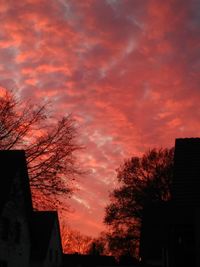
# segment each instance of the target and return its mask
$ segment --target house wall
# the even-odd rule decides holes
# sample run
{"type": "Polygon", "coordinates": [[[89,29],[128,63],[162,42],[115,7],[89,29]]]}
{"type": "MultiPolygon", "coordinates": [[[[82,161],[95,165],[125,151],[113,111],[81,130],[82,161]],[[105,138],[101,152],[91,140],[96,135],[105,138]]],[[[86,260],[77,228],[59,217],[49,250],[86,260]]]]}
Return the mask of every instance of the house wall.
{"type": "Polygon", "coordinates": [[[58,221],[55,221],[51,236],[47,253],[46,257],[44,261],[43,267],[60,267],[62,264],[62,248],[61,244],[60,235],[59,225],[58,221]]]}
{"type": "Polygon", "coordinates": [[[172,196],[173,200],[177,205],[186,206],[196,207],[196,206],[200,207],[200,181],[199,177],[200,173],[200,163],[199,165],[200,157],[200,138],[184,138],[182,139],[176,139],[174,159],[174,174],[172,186],[172,196]]]}
{"type": "Polygon", "coordinates": [[[196,256],[196,266],[200,266],[200,208],[197,208],[196,211],[196,218],[195,222],[196,222],[195,228],[196,244],[196,252],[195,250],[196,256]]]}
{"type": "Polygon", "coordinates": [[[13,266],[22,267],[29,267],[30,243],[29,232],[28,221],[26,213],[25,204],[25,199],[20,182],[19,175],[16,175],[7,201],[5,204],[0,216],[0,266],[15,267],[13,266]]]}

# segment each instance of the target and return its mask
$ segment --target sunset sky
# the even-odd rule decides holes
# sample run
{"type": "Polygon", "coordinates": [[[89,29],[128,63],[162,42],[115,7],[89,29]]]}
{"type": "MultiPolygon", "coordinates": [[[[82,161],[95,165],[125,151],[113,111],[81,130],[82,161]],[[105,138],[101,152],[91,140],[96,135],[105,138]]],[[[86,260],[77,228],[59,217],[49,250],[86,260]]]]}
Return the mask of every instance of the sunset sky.
{"type": "Polygon", "coordinates": [[[86,149],[78,155],[79,161],[88,173],[78,180],[79,189],[75,193],[70,201],[71,208],[73,212],[68,215],[68,221],[71,226],[85,234],[97,236],[100,231],[104,230],[103,223],[104,208],[108,200],[109,190],[114,189],[116,177],[116,168],[122,163],[124,159],[133,155],[140,155],[149,148],[158,147],[173,147],[175,137],[195,137],[200,136],[200,0],[20,0],[0,0],[0,86],[17,92],[22,97],[39,103],[44,100],[51,100],[56,115],[61,116],[72,112],[79,125],[79,142],[85,145],[86,149]]]}

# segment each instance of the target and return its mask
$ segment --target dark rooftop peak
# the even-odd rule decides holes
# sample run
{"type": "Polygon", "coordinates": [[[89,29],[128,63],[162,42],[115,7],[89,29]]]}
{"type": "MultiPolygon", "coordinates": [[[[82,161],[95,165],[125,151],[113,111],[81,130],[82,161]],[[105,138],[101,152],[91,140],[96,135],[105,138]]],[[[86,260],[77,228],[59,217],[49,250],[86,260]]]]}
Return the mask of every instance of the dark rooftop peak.
{"type": "Polygon", "coordinates": [[[7,200],[8,200],[14,180],[15,178],[20,179],[20,181],[24,194],[27,207],[27,212],[31,212],[32,208],[32,204],[30,188],[27,167],[26,159],[24,150],[0,150],[0,178],[1,182],[0,191],[0,212],[3,207],[7,200]]]}
{"type": "Polygon", "coordinates": [[[191,138],[178,138],[176,139],[176,143],[195,143],[200,142],[200,137],[193,137],[191,138]]]}
{"type": "Polygon", "coordinates": [[[19,160],[19,158],[25,158],[25,151],[23,150],[0,150],[0,159],[4,159],[3,158],[12,160],[16,159],[14,160],[19,160]]]}

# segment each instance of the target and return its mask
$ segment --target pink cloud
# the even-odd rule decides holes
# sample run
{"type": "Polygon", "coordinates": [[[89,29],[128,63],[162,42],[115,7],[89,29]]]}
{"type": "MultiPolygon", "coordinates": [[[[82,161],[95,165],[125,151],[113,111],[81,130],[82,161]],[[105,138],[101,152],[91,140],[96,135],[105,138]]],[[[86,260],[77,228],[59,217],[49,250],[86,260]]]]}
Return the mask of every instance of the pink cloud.
{"type": "Polygon", "coordinates": [[[133,0],[116,1],[110,0],[64,1],[42,0],[9,1],[3,0],[0,4],[1,29],[0,40],[0,86],[17,90],[25,98],[30,98],[34,101],[42,101],[45,97],[53,101],[56,114],[61,115],[72,112],[79,121],[80,141],[88,147],[82,154],[78,155],[82,164],[88,171],[88,175],[79,179],[80,190],[75,193],[75,197],[71,201],[72,208],[76,211],[68,217],[72,225],[84,232],[97,235],[103,227],[102,223],[104,211],[103,207],[108,201],[108,193],[115,185],[115,170],[124,159],[133,155],[139,155],[150,147],[161,146],[173,146],[175,137],[198,136],[200,131],[199,120],[200,109],[199,104],[200,95],[199,90],[199,61],[200,55],[199,42],[200,17],[199,13],[200,7],[198,1],[175,0],[163,1],[152,0],[148,1],[133,0]]]}

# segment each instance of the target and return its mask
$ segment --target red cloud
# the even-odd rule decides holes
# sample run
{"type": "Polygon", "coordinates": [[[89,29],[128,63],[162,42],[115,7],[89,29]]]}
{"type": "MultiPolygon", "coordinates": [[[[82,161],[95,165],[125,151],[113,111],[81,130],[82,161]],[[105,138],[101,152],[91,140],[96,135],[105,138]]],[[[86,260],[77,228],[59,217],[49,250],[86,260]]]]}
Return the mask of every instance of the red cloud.
{"type": "Polygon", "coordinates": [[[75,211],[69,218],[72,224],[85,233],[97,235],[103,227],[102,223],[104,207],[108,201],[108,193],[115,185],[115,169],[122,163],[124,158],[134,155],[139,155],[150,147],[159,146],[173,146],[175,137],[197,136],[200,130],[199,117],[200,112],[199,103],[200,96],[199,89],[199,52],[199,36],[200,21],[198,12],[200,7],[198,1],[175,0],[163,1],[152,0],[148,1],[133,0],[115,1],[110,0],[64,1],[43,0],[8,1],[4,0],[0,4],[1,27],[0,52],[0,86],[17,90],[25,98],[29,97],[38,102],[45,98],[51,99],[54,103],[55,112],[59,115],[72,112],[80,124],[80,141],[87,146],[87,150],[78,156],[85,168],[89,170],[88,174],[80,180],[80,190],[76,192],[75,197],[70,202],[75,211]]]}

